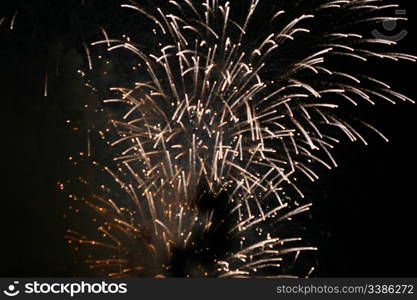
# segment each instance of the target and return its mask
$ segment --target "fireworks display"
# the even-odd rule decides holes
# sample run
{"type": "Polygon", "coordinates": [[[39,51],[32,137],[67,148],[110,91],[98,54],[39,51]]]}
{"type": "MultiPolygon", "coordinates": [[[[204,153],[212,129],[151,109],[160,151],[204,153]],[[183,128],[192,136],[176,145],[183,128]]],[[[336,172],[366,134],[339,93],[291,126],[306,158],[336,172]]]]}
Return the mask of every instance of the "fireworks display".
{"type": "MultiPolygon", "coordinates": [[[[96,274],[115,277],[136,276],[163,277],[258,277],[309,276],[315,270],[308,253],[317,249],[301,238],[305,229],[292,219],[309,210],[311,204],[304,199],[302,182],[317,181],[319,164],[329,169],[337,166],[332,150],[341,139],[368,144],[360,132],[368,130],[388,140],[370,124],[346,116],[346,107],[385,101],[392,103],[414,101],[392,89],[388,84],[367,74],[366,63],[373,59],[416,62],[416,57],[390,51],[396,42],[362,34],[363,28],[389,20],[400,20],[404,17],[385,17],[384,11],[397,5],[377,0],[362,0],[310,1],[299,15],[296,2],[258,0],[234,2],[215,0],[199,1],[179,0],[175,1],[152,1],[122,4],[126,14],[136,14],[137,20],[150,32],[142,36],[125,35],[114,39],[102,28],[103,39],[84,46],[89,69],[78,71],[84,76],[95,69],[95,52],[114,57],[123,62],[122,72],[129,75],[130,81],[123,86],[110,86],[103,108],[94,113],[101,119],[88,129],[87,150],[69,159],[81,170],[77,180],[59,182],[60,186],[73,202],[69,210],[90,219],[89,225],[68,230],[66,238],[76,250],[87,255],[83,260],[96,274]],[[76,193],[69,192],[74,184],[79,188],[76,193]]],[[[45,76],[45,97],[47,93],[47,76],[45,76]]],[[[94,81],[87,84],[95,91],[94,81]]]]}

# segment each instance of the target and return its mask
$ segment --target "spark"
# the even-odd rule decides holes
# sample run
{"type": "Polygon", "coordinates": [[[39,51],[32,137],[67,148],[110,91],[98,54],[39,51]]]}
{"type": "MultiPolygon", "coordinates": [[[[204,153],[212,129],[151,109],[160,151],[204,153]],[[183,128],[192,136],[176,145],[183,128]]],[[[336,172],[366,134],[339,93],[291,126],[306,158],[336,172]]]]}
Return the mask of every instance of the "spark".
{"type": "MultiPolygon", "coordinates": [[[[10,30],[13,30],[15,25],[15,21],[18,13],[18,11],[15,11],[15,12],[11,20],[10,26],[10,30]]],[[[3,18],[1,21],[2,24],[3,20],[3,18]]]]}
{"type": "Polygon", "coordinates": [[[44,97],[47,97],[48,95],[48,74],[49,73],[45,72],[44,81],[44,97]]]}

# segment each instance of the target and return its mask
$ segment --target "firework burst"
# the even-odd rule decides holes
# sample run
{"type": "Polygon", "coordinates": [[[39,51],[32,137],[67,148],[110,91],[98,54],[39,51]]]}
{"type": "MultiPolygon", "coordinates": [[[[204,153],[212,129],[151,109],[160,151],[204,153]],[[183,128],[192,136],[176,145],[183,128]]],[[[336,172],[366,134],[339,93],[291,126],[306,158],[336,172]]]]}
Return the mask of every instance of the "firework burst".
{"type": "MultiPolygon", "coordinates": [[[[123,58],[129,53],[129,73],[134,70],[131,85],[110,88],[112,96],[103,103],[119,103],[120,111],[111,113],[110,123],[113,128],[106,133],[99,131],[111,149],[100,153],[111,160],[102,164],[93,159],[96,178],[93,182],[83,177],[78,180],[88,186],[83,196],[70,195],[91,207],[98,217],[93,219],[103,237],[98,239],[70,230],[67,239],[73,245],[88,244],[101,249],[101,257],[93,256],[87,260],[90,267],[111,276],[188,276],[248,277],[289,276],[301,252],[316,249],[301,243],[296,227],[283,229],[280,224],[292,225],[292,217],[309,209],[310,204],[301,205],[294,199],[305,196],[297,183],[304,177],[313,182],[319,178],[316,171],[318,163],[329,169],[338,165],[331,152],[344,134],[350,141],[367,142],[354,126],[343,118],[343,108],[347,103],[356,106],[363,102],[373,104],[380,100],[395,103],[399,101],[412,102],[409,98],[391,89],[389,85],[362,72],[346,71],[346,64],[363,64],[372,59],[416,61],[414,56],[387,51],[395,42],[361,35],[353,31],[379,22],[401,19],[380,16],[384,10],[397,6],[376,0],[313,1],[305,5],[255,0],[236,3],[214,0],[201,1],[179,1],[122,4],[123,8],[130,9],[149,32],[144,40],[128,36],[112,40],[103,28],[104,39],[91,44],[96,47],[105,46],[107,50],[123,58]],[[304,11],[296,16],[299,5],[304,11]]],[[[386,138],[371,125],[358,121],[363,126],[386,138]]],[[[93,66],[89,48],[85,45],[90,70],[93,66]]],[[[309,274],[310,268],[305,269],[294,275],[309,274]]]]}

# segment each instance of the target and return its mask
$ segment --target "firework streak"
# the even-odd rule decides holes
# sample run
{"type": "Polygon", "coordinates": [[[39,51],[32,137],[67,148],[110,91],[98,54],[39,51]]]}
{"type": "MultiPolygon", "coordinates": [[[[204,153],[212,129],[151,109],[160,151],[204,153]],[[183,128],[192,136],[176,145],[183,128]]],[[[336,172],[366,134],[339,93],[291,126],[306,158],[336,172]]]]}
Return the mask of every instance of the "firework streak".
{"type": "MultiPolygon", "coordinates": [[[[330,152],[343,135],[351,141],[367,142],[355,128],[341,117],[342,106],[383,101],[394,103],[398,101],[413,102],[409,98],[392,90],[386,83],[364,74],[344,71],[352,63],[363,64],[372,59],[416,61],[415,56],[385,51],[396,42],[361,35],[353,32],[384,21],[400,19],[380,16],[385,10],[398,6],[375,0],[311,1],[307,4],[279,4],[285,1],[237,1],[233,3],[217,0],[198,1],[178,0],[122,4],[129,14],[137,14],[137,21],[152,29],[146,37],[111,39],[103,28],[104,39],[93,43],[91,49],[104,47],[115,55],[134,54],[135,60],[130,67],[138,74],[128,87],[111,87],[112,96],[103,103],[122,106],[122,113],[112,113],[110,130],[96,129],[109,146],[96,151],[110,162],[101,163],[89,152],[87,160],[93,161],[94,179],[85,174],[78,179],[85,187],[81,197],[71,193],[69,197],[92,208],[94,229],[99,229],[94,238],[74,230],[68,230],[67,240],[77,249],[82,245],[89,245],[87,264],[100,275],[120,277],[127,276],[141,276],[273,277],[311,274],[312,268],[298,256],[316,249],[300,239],[294,216],[309,210],[309,202],[293,200],[304,196],[298,184],[303,177],[315,182],[318,177],[315,171],[320,164],[330,169],[338,165],[330,152]],[[293,16],[299,10],[301,6],[306,12],[293,16]]],[[[369,124],[358,121],[360,125],[384,137],[369,124]]],[[[93,68],[89,48],[85,45],[89,61],[89,69],[93,68]]]]}

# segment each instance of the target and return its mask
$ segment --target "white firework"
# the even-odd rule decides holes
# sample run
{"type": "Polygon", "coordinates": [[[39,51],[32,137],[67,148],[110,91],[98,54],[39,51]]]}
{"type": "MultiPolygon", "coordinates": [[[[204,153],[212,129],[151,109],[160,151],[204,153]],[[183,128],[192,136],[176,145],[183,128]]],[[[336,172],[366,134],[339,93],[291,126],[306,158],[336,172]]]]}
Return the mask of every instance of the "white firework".
{"type": "MultiPolygon", "coordinates": [[[[287,268],[301,252],[316,248],[301,244],[295,229],[294,236],[280,235],[277,224],[290,220],[292,216],[309,209],[310,204],[299,205],[293,192],[304,198],[302,188],[295,183],[303,177],[315,182],[319,177],[316,171],[318,163],[330,169],[338,165],[331,152],[343,133],[351,141],[368,142],[352,124],[343,119],[343,107],[345,103],[357,106],[362,102],[374,104],[379,100],[391,102],[414,102],[377,78],[344,71],[346,63],[364,64],[371,59],[416,61],[415,56],[387,51],[395,42],[351,32],[382,21],[402,19],[381,16],[384,10],[398,6],[379,0],[360,0],[312,1],[301,14],[294,16],[297,6],[286,4],[287,12],[268,1],[255,0],[236,3],[218,0],[195,1],[180,0],[162,4],[125,4],[121,6],[138,12],[138,21],[153,29],[146,40],[129,36],[121,40],[111,39],[102,28],[105,39],[92,43],[93,46],[105,45],[107,50],[123,57],[123,51],[130,51],[137,57],[130,67],[137,71],[137,77],[129,87],[111,87],[113,97],[103,103],[122,103],[123,115],[114,114],[111,121],[116,133],[107,138],[114,150],[108,152],[115,166],[101,166],[100,170],[110,175],[113,187],[104,187],[90,196],[79,196],[105,218],[98,228],[108,241],[102,242],[73,233],[69,237],[71,243],[85,243],[112,249],[108,257],[88,260],[93,267],[105,267],[114,276],[169,276],[175,273],[173,259],[178,249],[190,249],[191,256],[204,256],[216,246],[201,242],[202,236],[216,234],[221,230],[226,241],[238,241],[228,250],[217,251],[204,263],[200,262],[180,273],[185,276],[256,277],[288,275],[287,268]],[[223,211],[211,206],[204,210],[200,202],[202,197],[226,199],[223,211]],[[102,204],[92,204],[91,197],[102,204]],[[107,198],[99,194],[113,195],[107,198]]],[[[363,126],[386,138],[371,125],[360,121],[363,126]]]]}

